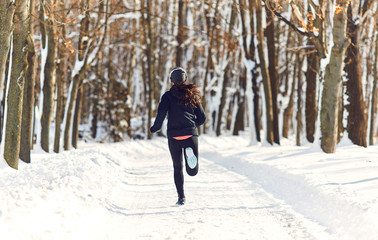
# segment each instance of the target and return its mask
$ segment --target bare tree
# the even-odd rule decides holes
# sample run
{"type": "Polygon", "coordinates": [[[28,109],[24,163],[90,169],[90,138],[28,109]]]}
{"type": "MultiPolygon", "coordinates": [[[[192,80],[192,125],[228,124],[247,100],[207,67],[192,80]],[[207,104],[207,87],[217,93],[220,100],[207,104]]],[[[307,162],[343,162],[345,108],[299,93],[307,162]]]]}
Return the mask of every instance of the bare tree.
{"type": "MultiPolygon", "coordinates": [[[[7,65],[9,57],[9,51],[11,42],[11,38],[14,27],[13,18],[16,6],[15,1],[7,0],[0,0],[0,59],[0,86],[3,86],[3,80],[8,80],[5,78],[7,71],[7,65]]],[[[0,141],[2,141],[3,131],[5,130],[3,126],[4,119],[5,99],[2,99],[0,109],[0,141]]],[[[7,89],[3,88],[4,97],[7,89]]]]}
{"type": "Polygon", "coordinates": [[[77,57],[76,64],[77,69],[73,72],[72,77],[70,96],[67,102],[66,109],[65,119],[64,140],[64,149],[69,151],[71,140],[71,125],[73,116],[73,112],[79,88],[82,82],[86,72],[89,68],[94,63],[97,58],[103,47],[105,38],[107,31],[109,4],[109,0],[106,0],[104,7],[105,7],[103,23],[96,29],[100,31],[102,28],[102,34],[98,37],[95,33],[91,42],[89,39],[89,26],[90,22],[89,7],[89,0],[86,0],[81,7],[83,12],[85,13],[85,17],[82,20],[80,26],[81,27],[80,32],[77,57]],[[97,43],[95,40],[97,36],[97,43]]]}
{"type": "MultiPolygon", "coordinates": [[[[57,92],[56,101],[55,126],[54,147],[54,152],[58,153],[60,150],[60,146],[61,126],[63,118],[64,110],[64,83],[66,79],[67,73],[66,69],[68,68],[67,61],[68,56],[66,45],[67,45],[66,36],[66,24],[62,24],[59,28],[60,29],[61,37],[60,36],[61,43],[57,47],[57,58],[58,58],[56,66],[56,94],[57,92]]],[[[66,21],[66,11],[64,11],[65,7],[65,0],[58,0],[57,4],[60,11],[60,22],[65,23],[66,21]]]]}
{"type": "MultiPolygon", "coordinates": [[[[33,128],[32,124],[33,122],[34,100],[35,71],[35,66],[36,62],[35,57],[35,49],[34,45],[33,34],[32,17],[29,17],[27,24],[29,34],[27,38],[28,44],[28,50],[27,59],[28,67],[27,72],[25,78],[25,82],[23,96],[22,117],[20,151],[20,159],[27,163],[30,163],[30,153],[33,143],[32,132],[33,128]]],[[[33,16],[34,4],[34,0],[30,0],[29,16],[33,16]]]]}
{"type": "Polygon", "coordinates": [[[239,0],[240,12],[241,16],[242,36],[243,41],[242,44],[242,48],[244,52],[246,59],[254,63],[252,69],[250,69],[252,77],[251,82],[252,80],[253,104],[253,112],[254,120],[250,119],[252,128],[252,122],[255,129],[256,135],[256,140],[260,142],[261,140],[260,132],[261,128],[260,99],[260,91],[259,86],[257,80],[258,74],[257,69],[256,52],[255,39],[254,8],[255,8],[254,4],[254,0],[248,0],[248,6],[244,0],[239,0]],[[244,9],[248,9],[249,17],[249,26],[246,25],[246,14],[244,9]],[[250,33],[250,41],[247,40],[248,28],[250,33]]]}
{"type": "Polygon", "coordinates": [[[184,51],[183,42],[185,41],[186,33],[185,35],[186,29],[185,25],[186,17],[186,1],[182,0],[178,0],[178,18],[177,16],[178,22],[178,29],[176,38],[177,42],[176,59],[176,66],[182,66],[182,60],[184,51]]]}
{"type": "Polygon", "coordinates": [[[374,145],[374,138],[377,132],[376,126],[377,126],[378,105],[378,53],[378,14],[376,14],[375,19],[375,55],[373,71],[373,75],[374,79],[372,93],[371,111],[370,116],[370,124],[369,143],[370,145],[374,145]]]}
{"type": "Polygon", "coordinates": [[[267,141],[272,145],[274,141],[273,126],[273,107],[272,96],[271,83],[269,73],[267,67],[265,55],[264,31],[262,25],[263,19],[262,10],[262,6],[260,0],[256,0],[256,11],[257,27],[256,31],[258,43],[258,50],[260,62],[260,68],[263,80],[264,88],[265,102],[266,110],[266,135],[267,141]]]}
{"type": "Polygon", "coordinates": [[[15,26],[13,34],[12,66],[7,99],[7,110],[4,153],[4,157],[8,164],[13,168],[18,169],[18,163],[20,147],[21,122],[23,91],[27,69],[27,53],[29,52],[24,50],[28,48],[28,40],[27,42],[29,26],[24,23],[28,20],[29,14],[29,1],[16,1],[16,8],[14,16],[14,22],[15,26]]]}
{"type": "Polygon", "coordinates": [[[348,45],[348,41],[346,37],[347,14],[347,10],[349,2],[348,0],[336,0],[337,7],[335,11],[333,21],[333,40],[334,44],[331,51],[330,61],[326,68],[324,79],[324,86],[322,94],[322,100],[320,118],[321,116],[321,147],[325,153],[333,153],[336,149],[337,139],[338,119],[340,95],[342,79],[341,77],[342,71],[342,65],[345,55],[346,49],[348,45]]]}
{"type": "MultiPolygon", "coordinates": [[[[307,57],[306,86],[305,116],[306,124],[306,137],[309,142],[314,142],[314,138],[316,127],[316,120],[318,116],[317,93],[317,89],[319,78],[321,74],[319,73],[321,56],[316,49],[307,49],[307,57]]],[[[317,16],[317,17],[312,13],[308,15],[309,20],[312,25],[311,26],[312,29],[318,29],[318,37],[323,44],[326,42],[325,37],[325,24],[327,16],[324,16],[325,10],[325,0],[320,0],[318,6],[316,6],[316,13],[318,14],[323,13],[323,17],[317,16]]],[[[314,45],[312,38],[307,38],[307,45],[310,46],[314,45]]],[[[308,7],[308,13],[313,8],[312,3],[313,2],[309,2],[308,7]]]]}
{"type": "MultiPolygon", "coordinates": [[[[205,0],[205,2],[207,6],[208,7],[204,8],[204,12],[206,20],[206,27],[209,45],[207,53],[206,66],[206,67],[203,84],[203,89],[202,91],[203,95],[203,99],[201,100],[204,110],[207,111],[207,106],[206,97],[208,97],[208,92],[207,87],[208,89],[209,75],[211,80],[213,73],[214,69],[214,65],[212,59],[214,48],[213,50],[216,40],[215,35],[215,31],[217,23],[217,19],[219,4],[220,0],[217,0],[215,4],[214,13],[212,18],[209,10],[213,9],[211,7],[211,1],[205,0]]],[[[208,126],[206,121],[203,126],[203,133],[206,133],[207,131],[208,126]]]]}
{"type": "Polygon", "coordinates": [[[79,130],[80,120],[82,109],[82,100],[84,93],[84,87],[83,89],[84,84],[82,82],[80,87],[78,91],[75,105],[73,121],[72,132],[72,138],[71,142],[73,147],[76,148],[78,148],[78,142],[79,130]]]}
{"type": "Polygon", "coordinates": [[[276,34],[275,27],[274,16],[271,11],[267,9],[266,13],[267,23],[265,30],[267,42],[268,57],[269,63],[268,69],[269,71],[269,75],[271,83],[272,98],[273,116],[273,128],[274,142],[278,144],[280,143],[279,130],[279,125],[278,112],[279,112],[277,100],[278,95],[279,79],[277,69],[277,62],[275,42],[275,32],[276,34]]]}
{"type": "MultiPolygon", "coordinates": [[[[367,147],[367,123],[368,118],[366,112],[366,106],[363,95],[362,72],[360,48],[361,22],[360,20],[356,21],[352,11],[352,7],[350,4],[347,11],[348,17],[348,21],[347,25],[348,37],[350,38],[351,42],[347,49],[345,61],[345,71],[347,74],[348,80],[346,85],[349,105],[345,107],[349,111],[348,118],[348,124],[347,128],[349,137],[354,144],[367,147]]],[[[363,22],[373,2],[372,0],[367,0],[362,3],[360,2],[359,14],[363,22]]]]}
{"type": "MultiPolygon", "coordinates": [[[[146,65],[147,77],[145,87],[146,91],[147,103],[147,128],[146,130],[148,139],[151,139],[152,135],[149,130],[151,126],[152,111],[153,89],[154,72],[153,65],[153,45],[152,22],[151,18],[152,12],[151,0],[146,0],[146,8],[145,13],[142,19],[143,21],[143,28],[144,38],[146,42],[146,46],[145,53],[147,60],[147,67],[146,65]]],[[[142,7],[144,7],[145,1],[143,0],[141,1],[142,7]]]]}
{"type": "MultiPolygon", "coordinates": [[[[294,77],[292,83],[291,88],[291,92],[289,96],[289,102],[287,106],[284,111],[283,118],[283,125],[282,134],[284,138],[288,138],[289,136],[289,131],[291,127],[290,126],[292,122],[292,118],[294,110],[295,100],[295,96],[297,81],[297,77],[294,77]]],[[[298,72],[299,64],[298,58],[296,58],[297,60],[295,61],[294,68],[294,75],[298,72]]]]}
{"type": "Polygon", "coordinates": [[[246,91],[246,68],[245,68],[239,78],[239,87],[236,91],[236,97],[237,111],[236,115],[233,130],[233,135],[239,135],[239,131],[243,131],[245,128],[244,117],[245,117],[246,91]]]}
{"type": "MultiPolygon", "coordinates": [[[[296,145],[299,146],[301,145],[301,134],[303,126],[302,119],[302,92],[303,83],[302,76],[302,70],[304,58],[301,52],[297,51],[296,55],[297,63],[298,61],[298,66],[297,73],[295,73],[297,76],[297,103],[297,110],[296,119],[297,123],[296,140],[296,145]]],[[[302,42],[302,36],[299,36],[299,42],[302,42]]]]}
{"type": "Polygon", "coordinates": [[[0,48],[0,87],[2,84],[2,82],[4,78],[5,68],[8,56],[9,49],[10,47],[11,37],[13,30],[14,27],[13,22],[13,17],[15,10],[16,5],[14,1],[8,0],[0,0],[0,43],[1,41],[0,48]]]}
{"type": "Polygon", "coordinates": [[[41,120],[41,139],[37,141],[41,141],[41,146],[44,151],[49,152],[50,125],[52,118],[53,114],[54,94],[55,85],[56,63],[55,58],[56,60],[56,25],[54,17],[55,3],[51,0],[42,0],[40,12],[41,28],[42,47],[47,53],[46,59],[45,66],[43,66],[43,72],[41,73],[43,81],[43,106],[41,120]]]}
{"type": "Polygon", "coordinates": [[[230,80],[230,76],[231,68],[230,60],[234,58],[234,56],[235,48],[236,44],[233,39],[233,31],[237,14],[237,10],[235,0],[232,4],[231,2],[232,7],[230,19],[228,32],[226,34],[227,36],[225,40],[226,42],[227,47],[226,51],[226,57],[227,65],[226,65],[222,84],[221,95],[220,103],[218,109],[218,114],[216,128],[216,134],[218,137],[221,133],[221,128],[223,116],[223,109],[224,111],[227,95],[227,88],[230,80]]]}

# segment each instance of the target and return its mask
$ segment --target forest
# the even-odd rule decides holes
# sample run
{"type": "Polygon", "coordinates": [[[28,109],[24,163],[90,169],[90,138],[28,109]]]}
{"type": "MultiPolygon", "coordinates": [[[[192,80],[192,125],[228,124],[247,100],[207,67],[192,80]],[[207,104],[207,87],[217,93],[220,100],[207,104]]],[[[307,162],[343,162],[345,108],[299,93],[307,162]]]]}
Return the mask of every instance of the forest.
{"type": "Polygon", "coordinates": [[[0,113],[1,154],[10,167],[17,169],[19,159],[30,164],[30,152],[38,146],[46,152],[59,152],[78,147],[78,139],[82,136],[100,141],[116,142],[137,139],[152,139],[151,128],[161,96],[170,86],[168,74],[173,67],[180,66],[187,70],[189,81],[200,87],[202,96],[201,103],[206,112],[207,121],[200,129],[200,134],[235,135],[248,131],[252,142],[266,142],[271,145],[278,144],[285,138],[292,138],[297,146],[307,143],[318,144],[325,153],[335,153],[338,141],[347,136],[354,144],[365,147],[376,144],[378,136],[377,112],[378,108],[378,1],[371,0],[158,0],[0,0],[0,83],[2,87],[0,113]]]}

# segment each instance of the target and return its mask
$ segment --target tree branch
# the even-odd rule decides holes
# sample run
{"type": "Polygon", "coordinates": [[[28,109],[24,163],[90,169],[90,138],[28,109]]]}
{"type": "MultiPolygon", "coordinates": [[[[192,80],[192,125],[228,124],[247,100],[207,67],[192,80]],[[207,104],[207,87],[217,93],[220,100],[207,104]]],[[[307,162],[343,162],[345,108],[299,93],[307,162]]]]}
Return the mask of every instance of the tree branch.
{"type": "Polygon", "coordinates": [[[304,36],[311,37],[311,36],[308,32],[304,32],[302,31],[297,27],[290,21],[288,20],[275,10],[270,4],[271,3],[267,1],[269,0],[263,0],[267,9],[271,11],[274,15],[278,17],[278,19],[284,22],[295,31],[304,36]]]}

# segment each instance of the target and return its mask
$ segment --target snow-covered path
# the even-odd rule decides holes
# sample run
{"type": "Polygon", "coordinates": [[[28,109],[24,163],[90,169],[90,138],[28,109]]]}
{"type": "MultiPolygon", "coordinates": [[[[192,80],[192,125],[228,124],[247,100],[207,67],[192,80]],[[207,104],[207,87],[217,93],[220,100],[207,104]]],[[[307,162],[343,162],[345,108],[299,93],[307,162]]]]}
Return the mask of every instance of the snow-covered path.
{"type": "Polygon", "coordinates": [[[350,146],[344,149],[342,154],[327,155],[309,147],[298,147],[282,146],[278,147],[248,146],[244,137],[227,137],[219,138],[204,136],[200,138],[200,172],[196,177],[185,176],[186,206],[175,206],[177,198],[173,180],[173,170],[165,139],[159,138],[149,141],[138,141],[114,144],[81,144],[80,149],[58,154],[33,154],[33,163],[29,165],[20,163],[20,171],[0,167],[0,240],[25,239],[255,239],[378,239],[378,223],[376,217],[378,213],[378,180],[375,176],[378,168],[378,147],[366,149],[350,146]]]}
{"type": "Polygon", "coordinates": [[[136,193],[125,201],[125,197],[119,197],[115,199],[122,200],[114,204],[114,212],[125,214],[127,227],[132,229],[129,239],[269,239],[316,239],[315,235],[320,239],[319,232],[320,228],[310,223],[303,227],[304,219],[287,208],[245,177],[231,171],[204,158],[201,159],[201,172],[195,177],[186,176],[185,186],[188,203],[184,206],[175,206],[176,194],[173,188],[172,169],[167,154],[157,154],[152,158],[140,159],[135,167],[140,170],[129,173],[128,190],[123,193],[127,196],[130,192],[136,193]],[[315,229],[305,229],[310,226],[315,229]]]}

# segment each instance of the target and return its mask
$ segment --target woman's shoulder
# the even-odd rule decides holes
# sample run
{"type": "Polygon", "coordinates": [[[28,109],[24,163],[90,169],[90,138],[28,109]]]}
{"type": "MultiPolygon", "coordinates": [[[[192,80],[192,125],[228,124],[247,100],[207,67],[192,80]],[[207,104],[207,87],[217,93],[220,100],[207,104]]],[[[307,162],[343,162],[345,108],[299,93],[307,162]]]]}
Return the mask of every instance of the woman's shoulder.
{"type": "Polygon", "coordinates": [[[161,96],[164,97],[165,96],[166,97],[170,95],[170,90],[168,90],[161,96]]]}
{"type": "Polygon", "coordinates": [[[170,98],[171,100],[172,96],[172,95],[170,91],[169,90],[167,91],[161,96],[161,100],[165,100],[169,101],[170,98]]]}

